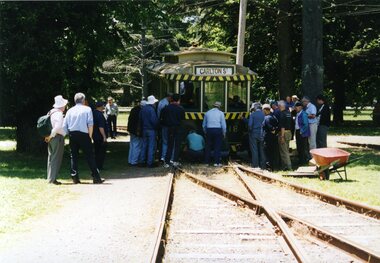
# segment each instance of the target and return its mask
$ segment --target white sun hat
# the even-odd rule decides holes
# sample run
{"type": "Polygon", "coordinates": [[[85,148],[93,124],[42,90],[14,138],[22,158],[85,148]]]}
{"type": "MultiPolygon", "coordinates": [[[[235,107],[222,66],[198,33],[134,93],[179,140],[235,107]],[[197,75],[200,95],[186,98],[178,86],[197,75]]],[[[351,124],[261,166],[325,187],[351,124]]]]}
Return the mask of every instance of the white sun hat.
{"type": "Polygon", "coordinates": [[[151,105],[157,102],[158,101],[155,97],[154,95],[149,95],[151,96],[148,96],[147,100],[147,104],[150,104],[151,105]]]}
{"type": "Polygon", "coordinates": [[[55,102],[55,105],[54,103],[53,108],[60,108],[66,106],[68,102],[69,101],[65,99],[60,95],[59,95],[54,98],[55,102]]]}

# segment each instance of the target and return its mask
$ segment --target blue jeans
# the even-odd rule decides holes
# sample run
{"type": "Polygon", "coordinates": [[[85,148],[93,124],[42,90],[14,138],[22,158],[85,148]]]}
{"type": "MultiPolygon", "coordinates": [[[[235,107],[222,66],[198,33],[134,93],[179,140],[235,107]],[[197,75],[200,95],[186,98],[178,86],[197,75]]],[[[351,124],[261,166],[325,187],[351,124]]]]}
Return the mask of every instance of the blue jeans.
{"type": "Polygon", "coordinates": [[[264,148],[263,139],[261,135],[261,131],[260,133],[250,131],[249,136],[249,140],[250,148],[252,156],[252,167],[260,167],[261,169],[265,169],[265,165],[266,161],[265,162],[264,148]]]}
{"type": "Polygon", "coordinates": [[[161,155],[161,159],[165,159],[168,146],[168,127],[162,127],[162,135],[161,133],[162,137],[162,144],[161,155]]]}
{"type": "Polygon", "coordinates": [[[134,165],[138,164],[141,159],[140,156],[142,151],[141,150],[143,142],[141,137],[135,136],[137,135],[130,134],[130,145],[129,150],[128,163],[134,165]]]}
{"type": "Polygon", "coordinates": [[[146,130],[146,128],[143,132],[143,154],[147,156],[147,165],[149,166],[153,164],[155,158],[156,142],[156,131],[154,130],[146,130]]]}
{"type": "Polygon", "coordinates": [[[223,132],[222,128],[207,128],[206,133],[206,141],[205,158],[205,162],[208,163],[210,162],[211,149],[215,150],[214,151],[214,163],[218,164],[221,163],[221,148],[223,140],[223,132]]]}

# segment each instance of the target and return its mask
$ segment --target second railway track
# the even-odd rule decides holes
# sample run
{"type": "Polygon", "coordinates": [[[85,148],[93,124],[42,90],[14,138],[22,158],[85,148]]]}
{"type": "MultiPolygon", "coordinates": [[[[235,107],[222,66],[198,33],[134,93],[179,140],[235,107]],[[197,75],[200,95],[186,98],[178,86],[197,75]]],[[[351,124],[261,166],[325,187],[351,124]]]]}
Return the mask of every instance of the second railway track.
{"type": "MultiPolygon", "coordinates": [[[[185,170],[177,171],[175,183],[171,183],[168,191],[166,204],[160,223],[162,230],[158,232],[156,250],[156,257],[152,256],[152,262],[295,262],[332,262],[356,262],[364,261],[373,262],[379,262],[378,253],[366,244],[358,245],[350,240],[348,247],[336,242],[328,235],[320,236],[326,228],[320,227],[317,233],[293,214],[282,211],[277,207],[273,206],[274,200],[266,197],[263,193],[270,194],[270,190],[255,190],[257,200],[251,197],[249,192],[239,180],[239,176],[231,175],[231,165],[223,175],[223,169],[215,169],[190,167],[192,171],[199,173],[195,176],[185,170]],[[257,196],[268,201],[262,202],[257,196]],[[213,192],[206,191],[201,186],[213,192]],[[355,245],[360,248],[355,251],[355,245]]],[[[259,182],[254,182],[248,176],[239,174],[244,177],[246,187],[252,184],[256,186],[259,182]]],[[[371,218],[372,224],[377,226],[376,219],[371,218]]],[[[364,223],[352,223],[354,228],[364,223]]],[[[332,233],[336,236],[341,237],[340,233],[332,233]]],[[[307,205],[298,208],[302,211],[307,205]]],[[[271,191],[271,196],[278,196],[271,191]]],[[[376,235],[373,242],[378,240],[376,235]]],[[[360,214],[362,218],[368,219],[360,214]]]]}

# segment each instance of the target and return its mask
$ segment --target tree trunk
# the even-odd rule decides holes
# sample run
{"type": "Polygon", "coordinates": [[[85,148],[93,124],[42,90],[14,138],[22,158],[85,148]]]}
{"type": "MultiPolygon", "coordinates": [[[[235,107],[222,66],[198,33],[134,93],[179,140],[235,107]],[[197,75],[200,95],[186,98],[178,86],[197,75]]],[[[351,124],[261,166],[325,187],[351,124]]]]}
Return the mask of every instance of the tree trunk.
{"type": "Polygon", "coordinates": [[[46,144],[37,131],[36,126],[37,119],[24,116],[24,118],[18,117],[16,128],[16,136],[17,146],[16,148],[18,152],[29,153],[41,153],[46,152],[46,144]],[[33,119],[35,119],[35,122],[30,121],[33,119]]]}
{"type": "Polygon", "coordinates": [[[291,10],[291,0],[279,0],[279,8],[282,12],[279,13],[278,22],[277,40],[278,40],[279,66],[279,86],[280,98],[284,99],[294,93],[294,74],[292,62],[292,58],[294,54],[292,46],[292,27],[291,18],[285,13],[289,13],[291,10]]]}
{"type": "Polygon", "coordinates": [[[321,0],[303,0],[303,7],[302,12],[303,18],[302,20],[303,36],[302,71],[302,87],[303,95],[307,95],[315,104],[315,97],[323,91],[323,75],[324,71],[323,60],[323,42],[322,15],[321,0]]]}
{"type": "Polygon", "coordinates": [[[337,62],[332,65],[334,65],[334,69],[333,69],[335,73],[334,75],[332,88],[333,88],[334,103],[333,106],[333,122],[335,125],[339,125],[343,123],[344,122],[343,113],[345,106],[346,91],[344,77],[344,71],[343,73],[344,68],[345,67],[338,62],[337,62]]]}

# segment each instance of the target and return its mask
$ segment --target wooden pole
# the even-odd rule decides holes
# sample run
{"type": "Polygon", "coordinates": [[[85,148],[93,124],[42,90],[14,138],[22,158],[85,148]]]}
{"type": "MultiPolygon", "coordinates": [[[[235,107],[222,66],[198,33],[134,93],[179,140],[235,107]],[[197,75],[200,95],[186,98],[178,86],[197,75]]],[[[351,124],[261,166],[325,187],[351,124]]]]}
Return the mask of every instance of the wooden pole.
{"type": "Polygon", "coordinates": [[[239,19],[238,39],[237,50],[236,64],[241,65],[243,65],[244,55],[245,36],[246,20],[246,18],[247,0],[240,0],[239,19]]]}

